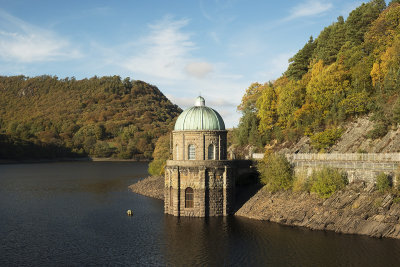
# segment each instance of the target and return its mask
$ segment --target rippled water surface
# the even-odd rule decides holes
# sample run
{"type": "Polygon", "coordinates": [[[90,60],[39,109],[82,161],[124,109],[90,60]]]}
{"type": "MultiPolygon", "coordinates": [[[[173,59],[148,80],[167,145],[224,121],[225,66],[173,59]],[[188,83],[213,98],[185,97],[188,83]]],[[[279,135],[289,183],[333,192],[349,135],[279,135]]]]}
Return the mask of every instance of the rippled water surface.
{"type": "Polygon", "coordinates": [[[342,235],[281,226],[276,224],[235,217],[202,219],[196,218],[177,218],[163,214],[163,202],[129,192],[127,186],[147,175],[147,164],[127,162],[79,162],[77,163],[53,163],[0,165],[0,266],[85,266],[89,265],[178,266],[208,265],[217,266],[400,266],[400,240],[382,239],[382,240],[359,236],[342,235]],[[128,217],[125,213],[127,209],[133,209],[133,217],[128,217]]]}

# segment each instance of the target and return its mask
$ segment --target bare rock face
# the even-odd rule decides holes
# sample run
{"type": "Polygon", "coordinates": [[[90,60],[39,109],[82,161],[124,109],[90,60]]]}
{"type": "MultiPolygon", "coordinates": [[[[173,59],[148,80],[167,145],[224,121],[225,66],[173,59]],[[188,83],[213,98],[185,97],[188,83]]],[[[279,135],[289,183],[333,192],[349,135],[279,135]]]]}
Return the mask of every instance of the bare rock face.
{"type": "Polygon", "coordinates": [[[164,200],[164,177],[162,176],[150,176],[134,184],[129,186],[129,187],[133,192],[150,197],[156,198],[159,199],[164,200]]]}
{"type": "Polygon", "coordinates": [[[361,150],[371,152],[375,151],[371,151],[371,144],[372,140],[366,138],[366,134],[374,128],[374,122],[371,122],[368,117],[362,117],[353,122],[349,123],[345,126],[345,131],[342,135],[341,139],[331,148],[331,152],[336,153],[353,153],[361,150]]]}
{"type": "Polygon", "coordinates": [[[267,192],[266,188],[262,188],[258,193],[239,209],[235,215],[256,219],[270,221],[293,226],[300,226],[318,230],[329,230],[342,233],[368,235],[372,237],[381,237],[400,238],[400,226],[399,222],[400,212],[400,203],[389,193],[383,194],[370,187],[362,182],[356,182],[349,185],[343,190],[339,191],[329,198],[325,200],[313,194],[285,191],[274,193],[267,192]]]}
{"type": "MultiPolygon", "coordinates": [[[[367,133],[374,129],[374,122],[370,121],[368,116],[358,118],[354,121],[350,122],[343,126],[345,130],[337,143],[325,151],[328,153],[356,153],[361,151],[371,153],[389,153],[400,152],[400,128],[390,129],[384,137],[374,140],[367,138],[367,133]]],[[[283,144],[277,149],[281,152],[287,154],[292,153],[310,153],[317,152],[311,145],[310,138],[305,136],[300,139],[296,144],[288,146],[288,147],[283,144]]]]}
{"type": "Polygon", "coordinates": [[[368,117],[361,117],[355,121],[350,123],[345,127],[346,129],[338,143],[333,146],[330,150],[331,153],[354,153],[359,151],[363,151],[371,153],[387,153],[400,152],[400,128],[390,129],[387,134],[383,137],[379,139],[373,140],[367,138],[367,133],[374,128],[374,122],[371,122],[368,117]]]}

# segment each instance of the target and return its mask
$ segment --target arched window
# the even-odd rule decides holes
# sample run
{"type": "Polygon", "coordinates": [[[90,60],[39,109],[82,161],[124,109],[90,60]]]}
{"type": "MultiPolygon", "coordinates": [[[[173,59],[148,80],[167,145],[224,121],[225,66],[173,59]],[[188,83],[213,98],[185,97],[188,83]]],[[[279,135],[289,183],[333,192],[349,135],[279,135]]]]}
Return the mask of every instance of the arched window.
{"type": "Polygon", "coordinates": [[[208,147],[208,159],[210,160],[214,160],[215,158],[215,146],[212,144],[211,143],[208,147]]]}
{"type": "Polygon", "coordinates": [[[195,146],[192,144],[188,146],[188,159],[190,160],[194,160],[195,158],[195,146]]]}
{"type": "Polygon", "coordinates": [[[176,147],[176,160],[179,160],[179,149],[177,148],[179,148],[177,144],[176,147]]]}
{"type": "Polygon", "coordinates": [[[193,208],[194,204],[194,193],[192,188],[188,187],[187,189],[186,187],[185,194],[185,208],[193,208]]]}

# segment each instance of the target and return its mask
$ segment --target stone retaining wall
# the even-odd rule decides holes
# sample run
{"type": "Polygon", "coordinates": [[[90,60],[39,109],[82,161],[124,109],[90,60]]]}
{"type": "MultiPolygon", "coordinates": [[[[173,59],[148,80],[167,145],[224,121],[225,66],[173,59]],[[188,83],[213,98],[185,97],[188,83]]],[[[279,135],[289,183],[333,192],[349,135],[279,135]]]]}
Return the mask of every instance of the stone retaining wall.
{"type": "Polygon", "coordinates": [[[400,163],[400,153],[300,153],[296,154],[286,154],[286,156],[289,160],[300,161],[354,161],[361,162],[359,161],[366,162],[393,162],[400,163]]]}
{"type": "Polygon", "coordinates": [[[383,172],[393,177],[399,168],[400,160],[400,153],[367,153],[369,154],[355,153],[338,154],[286,154],[287,159],[295,166],[295,173],[305,173],[306,175],[310,175],[314,169],[325,167],[337,168],[346,172],[350,183],[356,180],[362,180],[370,183],[374,183],[376,178],[379,173],[383,172]]]}

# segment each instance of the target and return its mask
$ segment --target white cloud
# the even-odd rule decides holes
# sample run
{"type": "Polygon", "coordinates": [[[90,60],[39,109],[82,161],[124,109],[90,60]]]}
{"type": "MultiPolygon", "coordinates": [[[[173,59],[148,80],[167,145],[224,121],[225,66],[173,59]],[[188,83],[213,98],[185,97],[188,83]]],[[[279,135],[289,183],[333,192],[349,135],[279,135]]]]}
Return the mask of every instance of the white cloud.
{"type": "Polygon", "coordinates": [[[281,76],[283,72],[285,72],[288,66],[288,61],[293,55],[293,53],[282,53],[280,54],[279,54],[267,61],[266,65],[264,68],[265,70],[257,73],[257,80],[262,83],[275,79],[281,76]]]}
{"type": "Polygon", "coordinates": [[[170,100],[175,104],[179,106],[184,109],[188,107],[190,107],[194,105],[194,98],[192,97],[178,97],[174,94],[166,94],[166,97],[170,100]]]}
{"type": "Polygon", "coordinates": [[[333,7],[334,6],[330,3],[324,2],[316,0],[306,0],[308,1],[299,4],[291,9],[290,15],[283,20],[290,20],[302,17],[312,16],[321,14],[327,11],[333,7]]]}
{"type": "Polygon", "coordinates": [[[180,79],[184,78],[184,67],[187,63],[187,59],[190,55],[189,52],[195,48],[194,43],[190,41],[190,33],[184,33],[181,29],[188,24],[188,19],[177,20],[173,20],[168,16],[161,21],[155,24],[149,25],[150,30],[150,34],[138,42],[139,50],[123,64],[124,67],[134,72],[169,79],[180,79]]]}
{"type": "MultiPolygon", "coordinates": [[[[236,108],[240,103],[243,93],[252,81],[245,79],[236,80],[217,77],[213,72],[209,79],[188,79],[181,83],[178,83],[172,86],[162,86],[164,93],[164,88],[168,98],[174,103],[185,109],[194,105],[195,98],[200,94],[205,98],[206,105],[218,111],[223,117],[226,126],[229,127],[236,126],[239,120],[240,114],[236,112],[236,108]]],[[[222,70],[216,70],[217,73],[222,70]]]]}
{"type": "MultiPolygon", "coordinates": [[[[233,102],[231,102],[223,98],[213,98],[210,94],[204,95],[202,95],[199,91],[199,95],[205,96],[206,106],[212,107],[217,109],[220,108],[229,108],[235,110],[238,104],[233,102]]],[[[195,102],[195,98],[193,97],[178,97],[174,95],[167,94],[166,96],[174,103],[178,105],[183,108],[191,107],[193,106],[195,102]]]]}
{"type": "Polygon", "coordinates": [[[57,35],[50,31],[39,28],[29,24],[24,21],[9,14],[4,11],[0,10],[0,58],[7,61],[30,62],[48,61],[61,59],[76,58],[81,56],[80,52],[76,49],[72,47],[68,40],[57,35]]]}
{"type": "Polygon", "coordinates": [[[210,63],[204,62],[191,62],[187,64],[186,63],[185,70],[188,74],[197,78],[205,78],[207,75],[208,74],[213,71],[213,67],[210,63]]]}
{"type": "Polygon", "coordinates": [[[159,22],[148,25],[149,31],[145,36],[114,47],[102,47],[96,43],[92,44],[93,49],[101,54],[99,65],[109,65],[121,75],[125,75],[154,84],[174,103],[184,109],[194,105],[195,98],[200,94],[205,97],[207,105],[217,110],[221,114],[225,114],[224,119],[226,125],[230,127],[237,124],[240,115],[236,112],[236,107],[240,102],[244,89],[248,87],[251,81],[247,80],[242,73],[235,73],[231,65],[226,62],[208,62],[202,58],[197,58],[193,53],[196,49],[200,49],[193,40],[191,33],[184,30],[189,23],[186,19],[175,20],[170,17],[166,17],[159,22]]]}

